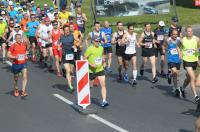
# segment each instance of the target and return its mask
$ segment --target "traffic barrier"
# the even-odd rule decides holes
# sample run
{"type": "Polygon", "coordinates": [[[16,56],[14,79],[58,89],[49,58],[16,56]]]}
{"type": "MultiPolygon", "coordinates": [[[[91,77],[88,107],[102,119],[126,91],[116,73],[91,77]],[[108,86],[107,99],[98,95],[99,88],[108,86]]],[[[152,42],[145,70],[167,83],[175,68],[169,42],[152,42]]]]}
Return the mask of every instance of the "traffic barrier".
{"type": "Polygon", "coordinates": [[[89,72],[88,61],[86,60],[77,60],[76,63],[76,72],[77,76],[76,74],[77,80],[77,91],[78,101],[78,105],[82,107],[84,109],[91,104],[90,99],[90,94],[89,77],[89,72]]]}

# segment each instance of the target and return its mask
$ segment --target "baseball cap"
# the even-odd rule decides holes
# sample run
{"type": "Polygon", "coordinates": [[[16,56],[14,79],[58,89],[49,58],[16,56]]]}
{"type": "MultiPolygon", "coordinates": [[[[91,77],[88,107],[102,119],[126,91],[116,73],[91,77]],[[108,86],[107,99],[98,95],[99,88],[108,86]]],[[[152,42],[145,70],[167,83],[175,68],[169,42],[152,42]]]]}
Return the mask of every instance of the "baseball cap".
{"type": "Polygon", "coordinates": [[[19,24],[15,24],[14,28],[15,27],[16,28],[21,26],[19,24]]]}
{"type": "Polygon", "coordinates": [[[2,11],[1,14],[4,15],[6,14],[5,11],[2,11]]]}
{"type": "Polygon", "coordinates": [[[0,16],[0,20],[3,20],[3,18],[4,17],[0,16]]]}
{"type": "Polygon", "coordinates": [[[69,16],[69,20],[73,20],[75,18],[73,16],[69,16]]]}
{"type": "Polygon", "coordinates": [[[93,41],[98,42],[100,42],[100,37],[98,36],[94,36],[93,39],[93,41]]]}
{"type": "Polygon", "coordinates": [[[31,1],[31,4],[34,4],[34,1],[31,1]]]}
{"type": "Polygon", "coordinates": [[[44,6],[47,7],[49,5],[45,3],[44,6]]]}
{"type": "Polygon", "coordinates": [[[14,4],[13,3],[12,1],[8,1],[10,2],[8,3],[10,6],[14,4]]]}
{"type": "Polygon", "coordinates": [[[178,22],[178,20],[179,22],[178,17],[175,16],[170,19],[174,22],[178,22]]]}
{"type": "Polygon", "coordinates": [[[159,26],[164,27],[165,25],[164,21],[159,21],[159,26]]]}

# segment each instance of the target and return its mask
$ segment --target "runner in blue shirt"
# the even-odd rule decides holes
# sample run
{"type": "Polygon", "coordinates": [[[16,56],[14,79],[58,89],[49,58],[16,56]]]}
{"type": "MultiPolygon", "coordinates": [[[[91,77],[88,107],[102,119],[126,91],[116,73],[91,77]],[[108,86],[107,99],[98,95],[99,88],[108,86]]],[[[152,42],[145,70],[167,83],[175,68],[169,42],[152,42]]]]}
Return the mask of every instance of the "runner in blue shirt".
{"type": "Polygon", "coordinates": [[[31,21],[27,23],[26,27],[27,27],[28,32],[29,36],[29,40],[32,47],[32,61],[36,62],[34,61],[36,61],[35,50],[37,44],[36,33],[37,29],[39,25],[39,22],[37,21],[35,21],[35,16],[33,13],[31,16],[31,21]]]}
{"type": "Polygon", "coordinates": [[[106,71],[108,72],[112,72],[111,68],[109,67],[111,67],[112,59],[112,47],[111,43],[112,35],[112,28],[110,26],[109,22],[107,21],[104,22],[104,27],[101,28],[100,32],[104,32],[104,35],[105,33],[107,39],[107,43],[103,44],[104,50],[104,57],[106,60],[107,56],[108,53],[108,63],[107,65],[105,60],[104,66],[106,71]]]}
{"type": "Polygon", "coordinates": [[[178,47],[179,46],[181,42],[179,37],[178,36],[178,32],[177,30],[173,30],[171,36],[172,37],[168,37],[170,38],[164,40],[164,45],[163,45],[167,50],[168,69],[169,72],[167,73],[169,74],[168,77],[168,82],[170,85],[171,81],[171,76],[173,79],[173,89],[175,93],[176,96],[180,96],[180,88],[178,86],[178,79],[180,70],[181,62],[181,55],[180,51],[178,47]]]}

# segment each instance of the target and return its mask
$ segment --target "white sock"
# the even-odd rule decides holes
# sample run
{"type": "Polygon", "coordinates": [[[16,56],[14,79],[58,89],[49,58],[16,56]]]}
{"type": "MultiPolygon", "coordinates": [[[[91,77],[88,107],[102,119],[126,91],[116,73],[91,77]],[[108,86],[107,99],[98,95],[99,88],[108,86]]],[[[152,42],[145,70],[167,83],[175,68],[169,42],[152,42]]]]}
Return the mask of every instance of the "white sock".
{"type": "Polygon", "coordinates": [[[136,80],[137,76],[137,70],[133,70],[133,79],[136,80]]]}
{"type": "Polygon", "coordinates": [[[106,99],[103,99],[103,102],[107,102],[106,99]]]}

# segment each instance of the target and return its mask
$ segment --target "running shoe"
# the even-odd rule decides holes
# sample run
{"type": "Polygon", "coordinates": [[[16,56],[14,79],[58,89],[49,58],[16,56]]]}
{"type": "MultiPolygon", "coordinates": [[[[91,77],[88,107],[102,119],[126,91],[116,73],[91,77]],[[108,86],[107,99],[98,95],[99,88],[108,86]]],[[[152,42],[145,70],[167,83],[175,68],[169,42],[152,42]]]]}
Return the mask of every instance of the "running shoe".
{"type": "Polygon", "coordinates": [[[28,96],[28,95],[26,91],[22,91],[21,96],[21,97],[25,97],[28,96]]]}
{"type": "Polygon", "coordinates": [[[107,68],[107,72],[110,73],[112,72],[111,68],[107,68]]]}
{"type": "Polygon", "coordinates": [[[199,104],[200,103],[200,99],[199,96],[195,96],[194,100],[196,104],[197,102],[199,104]]]}
{"type": "Polygon", "coordinates": [[[176,97],[180,97],[180,92],[177,88],[174,92],[174,93],[176,97]]]}
{"type": "Polygon", "coordinates": [[[172,80],[171,74],[169,72],[167,76],[168,80],[168,84],[170,85],[172,80]]]}
{"type": "Polygon", "coordinates": [[[103,101],[101,105],[101,106],[103,109],[107,107],[108,105],[109,107],[109,103],[107,101],[103,101]]]}
{"type": "Polygon", "coordinates": [[[136,80],[133,80],[132,85],[137,85],[137,84],[136,80]]]}
{"type": "Polygon", "coordinates": [[[152,81],[152,83],[154,83],[158,82],[158,78],[156,77],[154,77],[152,81]]]}
{"type": "Polygon", "coordinates": [[[125,82],[128,82],[129,81],[128,74],[126,72],[123,77],[125,82]]]}
{"type": "Polygon", "coordinates": [[[72,85],[70,86],[69,87],[70,92],[74,92],[75,91],[72,85]]]}
{"type": "Polygon", "coordinates": [[[142,69],[140,69],[140,75],[143,76],[144,74],[144,70],[142,69]]]}
{"type": "Polygon", "coordinates": [[[62,76],[60,72],[57,72],[57,76],[60,77],[62,76]]]}
{"type": "Polygon", "coordinates": [[[35,62],[36,62],[36,56],[32,56],[32,61],[35,62]]]}
{"type": "Polygon", "coordinates": [[[181,87],[180,86],[181,97],[186,98],[185,90],[181,87]]]}
{"type": "Polygon", "coordinates": [[[17,97],[19,96],[19,91],[20,90],[16,89],[14,91],[14,96],[17,97]]]}
{"type": "Polygon", "coordinates": [[[122,75],[118,75],[118,78],[116,78],[120,81],[122,81],[122,75]]]}
{"type": "Polygon", "coordinates": [[[162,77],[166,77],[166,73],[163,71],[161,71],[161,75],[162,77]]]}

